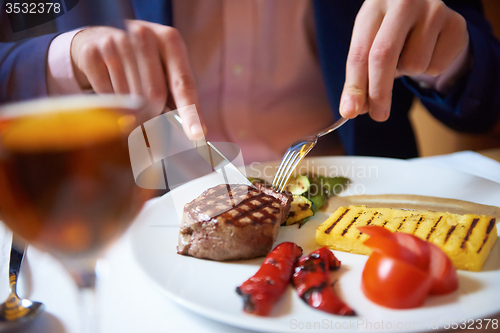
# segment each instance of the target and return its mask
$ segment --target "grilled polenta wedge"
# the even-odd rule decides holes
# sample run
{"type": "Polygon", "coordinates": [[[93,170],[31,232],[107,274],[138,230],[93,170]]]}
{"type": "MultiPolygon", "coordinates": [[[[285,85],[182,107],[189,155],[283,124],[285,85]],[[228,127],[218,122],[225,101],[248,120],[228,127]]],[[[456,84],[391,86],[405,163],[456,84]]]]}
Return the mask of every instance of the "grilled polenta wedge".
{"type": "Polygon", "coordinates": [[[360,254],[370,254],[371,250],[362,244],[368,237],[357,230],[357,226],[375,225],[382,226],[393,232],[405,232],[431,242],[440,247],[450,258],[457,269],[480,271],[487,257],[497,238],[496,218],[485,215],[474,215],[470,214],[462,215],[448,213],[384,208],[368,208],[364,206],[350,206],[339,207],[335,213],[316,229],[316,241],[319,245],[327,246],[331,249],[360,254]]]}

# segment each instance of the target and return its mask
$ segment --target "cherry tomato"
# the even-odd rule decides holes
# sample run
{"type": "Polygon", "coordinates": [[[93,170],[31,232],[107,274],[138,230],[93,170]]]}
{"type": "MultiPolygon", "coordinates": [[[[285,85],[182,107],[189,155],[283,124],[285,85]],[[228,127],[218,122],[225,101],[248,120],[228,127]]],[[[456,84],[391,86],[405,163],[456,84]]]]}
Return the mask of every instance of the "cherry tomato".
{"type": "Polygon", "coordinates": [[[423,304],[430,289],[431,283],[428,273],[412,265],[400,260],[374,252],[367,260],[362,276],[362,290],[369,299],[376,303],[387,307],[400,309],[417,307],[423,304]]]}
{"type": "Polygon", "coordinates": [[[430,251],[430,267],[429,271],[433,279],[433,284],[430,291],[430,295],[441,295],[450,293],[458,289],[458,277],[456,271],[451,261],[447,255],[437,246],[428,242],[430,251]]]}
{"type": "Polygon", "coordinates": [[[458,287],[458,279],[455,268],[447,255],[437,246],[412,235],[403,233],[393,233],[383,227],[375,226],[365,226],[357,229],[371,236],[364,244],[372,248],[374,252],[368,259],[363,272],[362,281],[362,290],[369,299],[378,304],[393,308],[410,308],[422,305],[428,295],[446,294],[455,291],[458,287]]]}
{"type": "Polygon", "coordinates": [[[430,248],[429,246],[431,243],[423,240],[415,236],[409,234],[403,233],[394,233],[394,234],[401,249],[406,249],[412,252],[414,256],[412,263],[424,270],[428,270],[430,262],[430,248]]]}
{"type": "Polygon", "coordinates": [[[358,227],[359,231],[370,236],[370,238],[363,243],[375,252],[416,265],[423,270],[427,270],[429,263],[429,251],[425,242],[414,236],[408,234],[394,233],[382,227],[367,226],[363,227],[358,227]]]}

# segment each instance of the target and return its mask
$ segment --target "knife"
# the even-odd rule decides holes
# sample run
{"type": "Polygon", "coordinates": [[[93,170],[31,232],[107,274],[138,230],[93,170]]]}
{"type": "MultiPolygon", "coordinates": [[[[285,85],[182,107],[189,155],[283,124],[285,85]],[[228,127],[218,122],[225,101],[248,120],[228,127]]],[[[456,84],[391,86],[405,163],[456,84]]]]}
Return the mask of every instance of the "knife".
{"type": "MultiPolygon", "coordinates": [[[[222,175],[226,184],[234,183],[243,184],[254,187],[252,183],[248,179],[225,155],[221,153],[219,149],[211,142],[204,139],[198,140],[191,140],[198,153],[211,165],[212,169],[222,175]]],[[[171,124],[183,132],[182,120],[178,114],[169,111],[166,115],[171,124]]]]}

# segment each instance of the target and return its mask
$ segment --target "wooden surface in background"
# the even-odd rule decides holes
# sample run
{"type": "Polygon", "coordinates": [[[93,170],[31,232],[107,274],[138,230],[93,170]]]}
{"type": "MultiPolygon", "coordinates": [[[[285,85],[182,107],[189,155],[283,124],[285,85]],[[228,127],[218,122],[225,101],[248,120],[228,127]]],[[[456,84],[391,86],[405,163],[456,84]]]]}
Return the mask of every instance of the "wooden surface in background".
{"type": "MultiPolygon", "coordinates": [[[[500,147],[500,121],[497,125],[492,133],[480,135],[473,135],[456,132],[450,129],[438,121],[423,107],[421,103],[417,100],[414,104],[410,113],[410,117],[414,126],[421,156],[429,156],[449,153],[462,150],[475,150],[488,149],[500,147]]],[[[493,29],[500,39],[500,0],[483,0],[483,3],[486,15],[492,25],[493,29]]]]}
{"type": "Polygon", "coordinates": [[[500,37],[500,1],[498,0],[482,0],[485,11],[485,13],[487,17],[491,23],[496,34],[496,35],[500,37]]]}

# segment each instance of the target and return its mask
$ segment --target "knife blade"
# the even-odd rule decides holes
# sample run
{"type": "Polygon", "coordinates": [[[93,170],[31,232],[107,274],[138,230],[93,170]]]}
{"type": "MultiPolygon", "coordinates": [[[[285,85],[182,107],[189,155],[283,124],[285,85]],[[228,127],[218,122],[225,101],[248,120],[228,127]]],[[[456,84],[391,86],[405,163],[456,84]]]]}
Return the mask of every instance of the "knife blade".
{"type": "MultiPolygon", "coordinates": [[[[226,184],[243,184],[254,187],[252,183],[248,179],[212,142],[204,139],[198,140],[191,140],[198,153],[210,164],[213,170],[222,175],[226,184]]],[[[168,112],[167,116],[170,122],[179,129],[183,131],[182,120],[178,114],[168,112]]]]}

